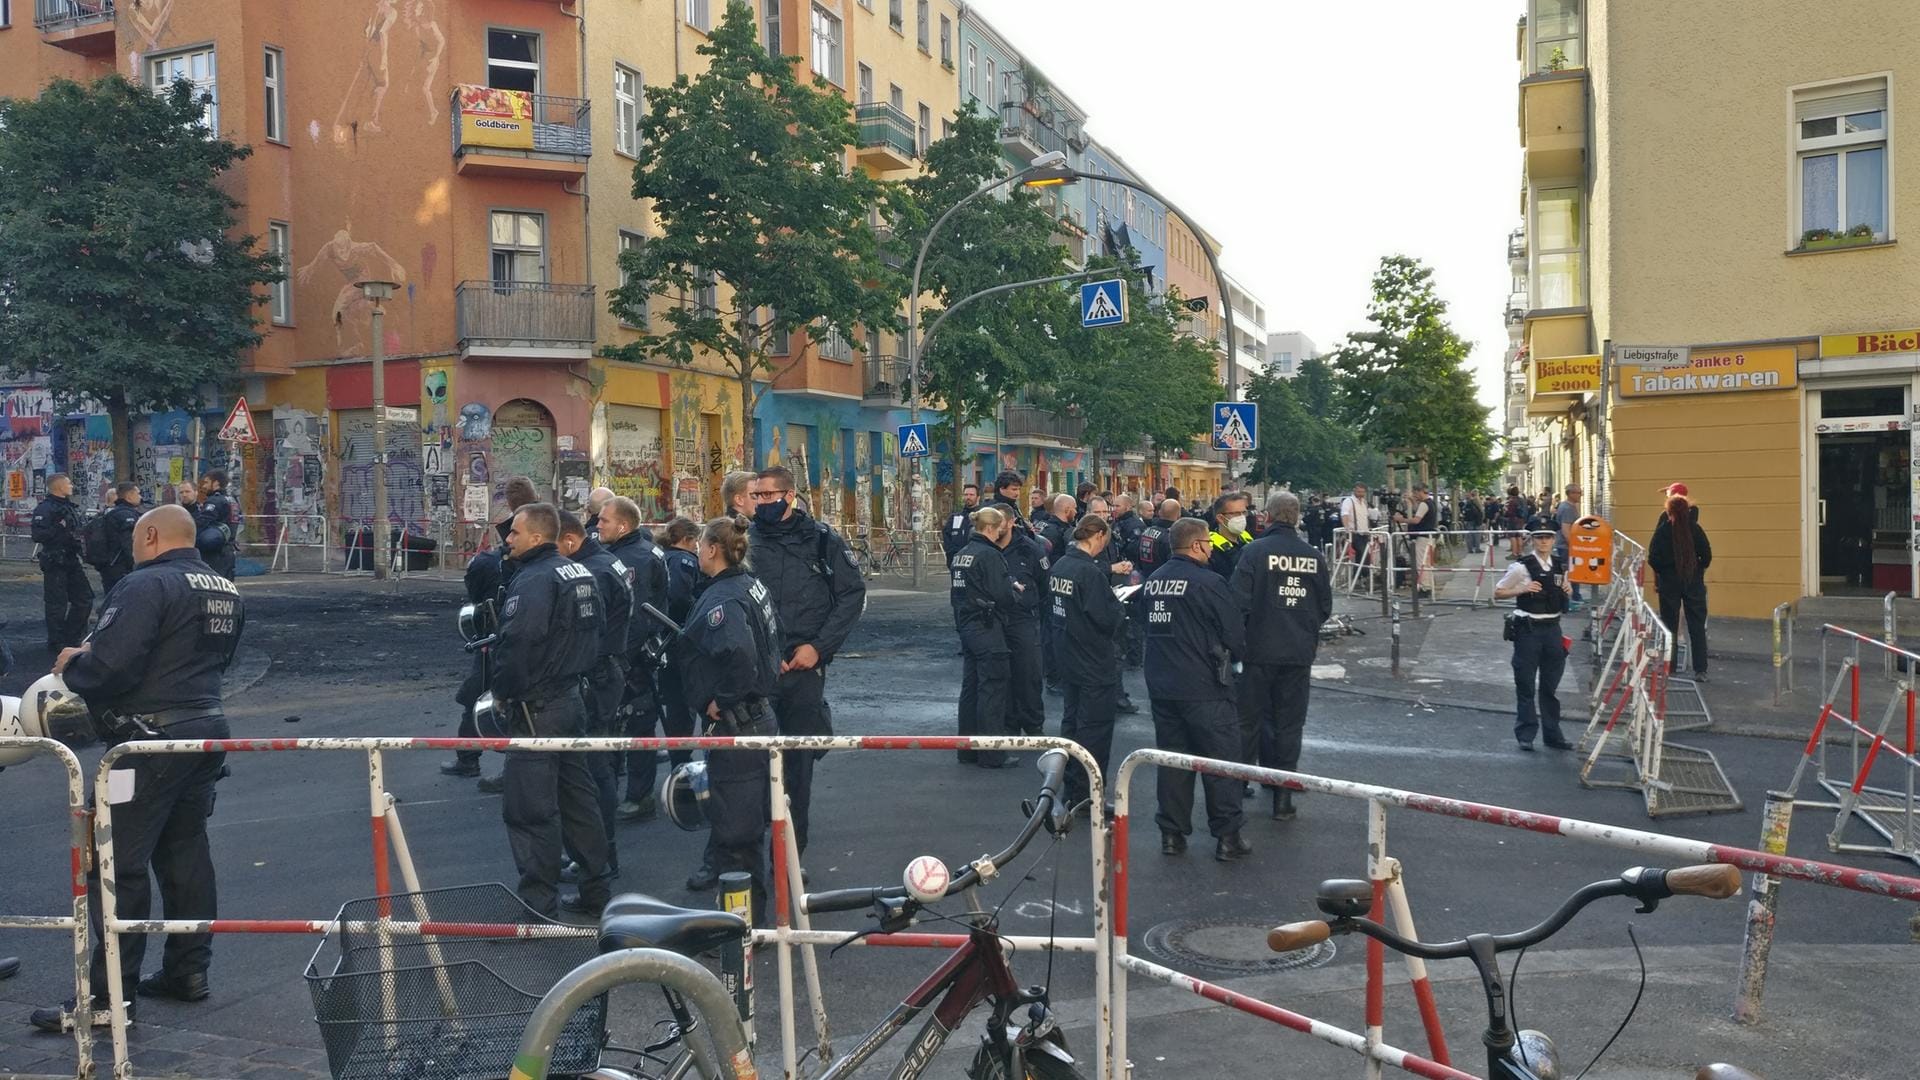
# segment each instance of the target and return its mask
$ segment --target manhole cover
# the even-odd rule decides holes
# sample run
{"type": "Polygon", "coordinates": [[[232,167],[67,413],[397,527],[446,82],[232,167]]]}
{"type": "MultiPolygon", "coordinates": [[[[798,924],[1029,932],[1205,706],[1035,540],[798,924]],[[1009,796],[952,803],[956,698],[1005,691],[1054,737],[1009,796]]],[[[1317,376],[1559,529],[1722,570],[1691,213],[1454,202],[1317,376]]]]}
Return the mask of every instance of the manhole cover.
{"type": "Polygon", "coordinates": [[[1330,962],[1335,954],[1335,943],[1327,941],[1305,949],[1276,955],[1266,947],[1267,926],[1224,920],[1175,920],[1150,927],[1141,942],[1148,951],[1177,965],[1188,965],[1241,973],[1267,972],[1320,967],[1330,962]]]}

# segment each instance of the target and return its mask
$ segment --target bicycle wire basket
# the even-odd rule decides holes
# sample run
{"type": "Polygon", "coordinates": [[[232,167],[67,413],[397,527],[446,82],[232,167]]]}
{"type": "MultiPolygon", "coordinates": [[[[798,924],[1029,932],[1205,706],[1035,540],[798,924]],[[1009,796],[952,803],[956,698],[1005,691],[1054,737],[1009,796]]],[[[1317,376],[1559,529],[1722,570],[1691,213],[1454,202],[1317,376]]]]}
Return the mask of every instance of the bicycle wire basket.
{"type": "MultiPolygon", "coordinates": [[[[507,1077],[530,1014],[543,995],[563,976],[598,953],[593,928],[566,927],[534,913],[504,884],[489,883],[351,900],[341,907],[336,924],[317,947],[305,973],[334,1080],[499,1080],[507,1077]],[[432,923],[433,934],[410,926],[395,930],[392,923],[432,923]],[[504,928],[515,928],[515,936],[500,936],[504,928]]],[[[594,1070],[606,1038],[607,997],[603,994],[573,1014],[553,1048],[549,1073],[558,1077],[594,1070]]]]}

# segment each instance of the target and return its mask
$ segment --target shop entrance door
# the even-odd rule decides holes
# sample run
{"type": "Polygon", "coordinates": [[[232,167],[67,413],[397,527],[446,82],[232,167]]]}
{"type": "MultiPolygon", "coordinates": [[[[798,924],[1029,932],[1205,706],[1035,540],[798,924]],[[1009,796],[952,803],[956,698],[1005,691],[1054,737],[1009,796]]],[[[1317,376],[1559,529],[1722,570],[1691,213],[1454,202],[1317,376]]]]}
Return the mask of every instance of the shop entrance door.
{"type": "Polygon", "coordinates": [[[1816,436],[1818,455],[1818,562],[1821,593],[1828,596],[1912,594],[1910,563],[1912,467],[1906,385],[1901,386],[1822,390],[1816,436]]]}

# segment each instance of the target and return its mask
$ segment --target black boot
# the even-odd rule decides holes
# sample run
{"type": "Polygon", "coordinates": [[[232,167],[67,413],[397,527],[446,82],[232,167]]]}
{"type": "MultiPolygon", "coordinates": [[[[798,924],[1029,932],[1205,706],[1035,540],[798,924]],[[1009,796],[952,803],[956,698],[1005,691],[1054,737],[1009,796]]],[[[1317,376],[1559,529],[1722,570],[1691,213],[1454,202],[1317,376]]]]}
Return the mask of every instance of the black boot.
{"type": "Polygon", "coordinates": [[[1179,833],[1162,831],[1161,852],[1166,855],[1179,855],[1185,852],[1187,845],[1186,837],[1179,833]]]}
{"type": "Polygon", "coordinates": [[[1292,800],[1292,793],[1289,789],[1277,788],[1273,790],[1273,800],[1272,819],[1278,821],[1288,821],[1295,818],[1296,813],[1292,800]]]}
{"type": "Polygon", "coordinates": [[[1215,858],[1219,861],[1226,862],[1234,861],[1244,858],[1252,853],[1251,847],[1236,830],[1217,839],[1215,858]]]}

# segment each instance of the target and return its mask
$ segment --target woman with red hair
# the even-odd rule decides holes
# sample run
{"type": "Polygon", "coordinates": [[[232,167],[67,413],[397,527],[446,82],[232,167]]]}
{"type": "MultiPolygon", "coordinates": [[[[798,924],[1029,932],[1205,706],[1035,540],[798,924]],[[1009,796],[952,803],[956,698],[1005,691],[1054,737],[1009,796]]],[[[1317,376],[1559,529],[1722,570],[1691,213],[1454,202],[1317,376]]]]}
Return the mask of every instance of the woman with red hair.
{"type": "Polygon", "coordinates": [[[1666,491],[1666,508],[1655,529],[1648,548],[1647,563],[1654,571],[1661,620],[1675,639],[1677,653],[1679,617],[1684,613],[1695,680],[1706,681],[1708,656],[1706,631],[1707,593],[1704,576],[1713,558],[1710,543],[1699,523],[1699,509],[1690,503],[1685,484],[1672,484],[1666,491]]]}

